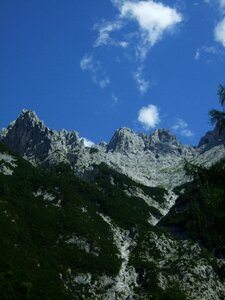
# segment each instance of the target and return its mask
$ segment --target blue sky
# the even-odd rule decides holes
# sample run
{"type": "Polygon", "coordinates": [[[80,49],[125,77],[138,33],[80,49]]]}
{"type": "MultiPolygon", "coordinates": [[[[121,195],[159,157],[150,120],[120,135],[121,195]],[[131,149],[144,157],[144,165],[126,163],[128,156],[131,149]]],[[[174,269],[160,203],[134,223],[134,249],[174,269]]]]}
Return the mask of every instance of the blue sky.
{"type": "Polygon", "coordinates": [[[77,130],[83,136],[95,142],[102,140],[109,140],[116,128],[127,126],[138,132],[144,131],[149,133],[156,128],[170,128],[183,143],[197,144],[201,136],[212,127],[208,120],[208,109],[219,108],[217,90],[220,83],[225,85],[225,0],[167,0],[163,1],[91,0],[0,0],[0,128],[4,127],[18,116],[23,108],[35,110],[38,115],[50,128],[57,129],[77,130]]]}

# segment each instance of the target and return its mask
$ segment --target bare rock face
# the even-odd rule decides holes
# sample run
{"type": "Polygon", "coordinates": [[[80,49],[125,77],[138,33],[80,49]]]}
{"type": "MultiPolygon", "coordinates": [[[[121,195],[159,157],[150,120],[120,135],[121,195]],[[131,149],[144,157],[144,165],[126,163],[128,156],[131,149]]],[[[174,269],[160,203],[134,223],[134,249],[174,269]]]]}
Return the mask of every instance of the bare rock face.
{"type": "Polygon", "coordinates": [[[148,144],[147,142],[146,145],[146,149],[148,149],[156,153],[166,154],[171,153],[175,153],[179,156],[182,152],[183,148],[186,148],[187,146],[182,145],[173,134],[172,135],[168,129],[157,129],[150,135],[148,144]]]}
{"type": "Polygon", "coordinates": [[[202,137],[199,143],[198,147],[204,152],[216,146],[223,145],[225,145],[225,128],[221,130],[216,126],[214,130],[210,131],[207,132],[205,136],[202,137]]]}
{"type": "Polygon", "coordinates": [[[124,153],[130,152],[131,153],[136,153],[139,151],[143,151],[145,147],[144,141],[143,141],[142,137],[138,136],[135,132],[128,128],[119,128],[121,129],[117,129],[109,143],[107,149],[108,151],[124,153]]]}
{"type": "Polygon", "coordinates": [[[35,112],[27,110],[23,110],[21,114],[16,121],[12,122],[7,129],[3,129],[0,136],[1,141],[15,151],[21,154],[33,163],[36,164],[53,162],[59,160],[67,160],[67,147],[74,148],[81,143],[77,132],[68,132],[64,130],[58,132],[50,129],[38,118],[35,112]]]}
{"type": "Polygon", "coordinates": [[[12,149],[20,154],[34,164],[40,164],[51,165],[63,162],[70,163],[75,173],[80,177],[84,177],[93,170],[93,165],[104,162],[109,166],[137,181],[149,186],[162,186],[170,188],[185,182],[188,179],[184,176],[183,167],[183,163],[184,159],[202,163],[207,162],[213,157],[215,163],[215,156],[220,158],[225,156],[225,151],[224,147],[218,149],[214,151],[214,146],[225,142],[225,134],[218,133],[218,128],[208,134],[200,141],[199,148],[181,144],[173,134],[167,129],[158,129],[149,135],[143,133],[137,134],[129,128],[121,128],[116,130],[112,138],[108,144],[103,142],[98,145],[87,146],[76,131],[69,132],[65,130],[57,131],[49,129],[37,116],[34,112],[27,110],[23,110],[20,116],[5,129],[0,132],[0,140],[12,149]],[[210,152],[210,156],[206,154],[210,152]]]}
{"type": "Polygon", "coordinates": [[[14,150],[19,153],[27,156],[28,158],[37,157],[41,160],[45,160],[47,156],[50,145],[48,137],[49,132],[47,128],[42,121],[40,121],[35,113],[31,111],[23,110],[21,114],[17,120],[9,125],[9,127],[4,131],[4,135],[1,140],[7,145],[14,150]]]}
{"type": "Polygon", "coordinates": [[[163,154],[170,153],[176,153],[181,154],[183,146],[177,139],[168,129],[158,129],[154,131],[151,135],[147,135],[142,133],[141,134],[137,134],[129,128],[121,128],[117,129],[113,136],[108,145],[108,151],[124,153],[129,153],[146,152],[150,151],[155,154],[159,153],[163,154]]]}

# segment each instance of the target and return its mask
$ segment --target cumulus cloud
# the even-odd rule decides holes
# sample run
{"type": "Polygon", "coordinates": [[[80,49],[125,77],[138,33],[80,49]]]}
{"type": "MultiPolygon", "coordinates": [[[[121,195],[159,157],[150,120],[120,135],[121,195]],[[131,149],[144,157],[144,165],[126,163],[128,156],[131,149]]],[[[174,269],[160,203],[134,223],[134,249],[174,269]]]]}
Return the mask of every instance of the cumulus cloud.
{"type": "Polygon", "coordinates": [[[139,112],[138,115],[138,120],[146,130],[150,129],[151,128],[155,128],[158,124],[160,121],[159,112],[157,106],[151,104],[146,107],[142,107],[139,112]]]}
{"type": "Polygon", "coordinates": [[[216,41],[221,43],[223,46],[224,48],[225,46],[225,18],[220,22],[219,22],[215,28],[214,33],[215,39],[216,41]]]}
{"type": "Polygon", "coordinates": [[[143,68],[138,68],[138,70],[137,71],[133,73],[134,78],[137,84],[138,89],[142,95],[146,93],[148,90],[150,86],[150,82],[145,79],[143,73],[143,68]]]}
{"type": "MultiPolygon", "coordinates": [[[[216,41],[222,44],[223,47],[225,47],[225,17],[223,17],[223,19],[218,23],[217,24],[214,29],[214,35],[215,41],[216,41]]],[[[225,0],[216,0],[218,1],[210,0],[204,0],[205,3],[210,4],[219,5],[220,11],[223,16],[225,15],[225,0]]]]}
{"type": "Polygon", "coordinates": [[[176,123],[170,128],[177,133],[178,133],[183,136],[187,137],[191,137],[195,134],[188,128],[188,124],[182,119],[181,118],[177,119],[176,123]]]}
{"type": "Polygon", "coordinates": [[[80,67],[83,71],[87,71],[91,73],[92,79],[93,82],[101,88],[106,88],[111,82],[109,77],[105,75],[105,72],[102,67],[100,61],[96,60],[91,54],[85,54],[81,60],[80,63],[80,67]]]}
{"type": "Polygon", "coordinates": [[[138,24],[144,38],[148,41],[151,46],[155,45],[162,37],[164,33],[174,28],[174,26],[182,21],[182,16],[174,9],[168,6],[166,6],[159,2],[159,3],[149,0],[151,1],[141,1],[137,2],[125,1],[121,8],[121,17],[127,17],[137,21],[138,24]]]}
{"type": "MultiPolygon", "coordinates": [[[[225,47],[225,16],[216,26],[214,30],[214,36],[216,41],[222,44],[223,47],[225,47]]],[[[219,0],[219,4],[221,9],[222,14],[225,15],[225,0],[219,0]]]]}
{"type": "MultiPolygon", "coordinates": [[[[141,60],[144,60],[150,48],[156,44],[160,40],[161,40],[165,33],[171,32],[183,19],[182,15],[174,8],[165,5],[160,2],[156,2],[152,0],[144,1],[112,0],[113,5],[117,7],[119,11],[119,15],[112,21],[108,22],[104,21],[100,24],[96,24],[93,29],[98,30],[98,36],[94,44],[94,47],[109,45],[119,46],[125,48],[127,48],[133,42],[127,40],[127,36],[120,40],[112,39],[112,33],[116,31],[121,31],[128,23],[133,21],[137,23],[139,30],[139,42],[135,41],[135,50],[141,60]]],[[[135,34],[128,36],[136,36],[135,34]]]]}
{"type": "Polygon", "coordinates": [[[143,76],[144,62],[150,49],[164,37],[167,33],[171,33],[179,23],[183,21],[183,16],[178,11],[178,9],[174,8],[157,1],[149,0],[111,0],[112,4],[118,9],[118,13],[112,21],[103,20],[101,23],[94,25],[94,29],[99,33],[93,45],[94,48],[106,46],[118,46],[124,49],[129,49],[133,54],[136,59],[137,69],[132,75],[137,83],[137,87],[142,95],[146,93],[149,88],[150,84],[143,76]],[[136,24],[136,28],[132,27],[128,27],[130,23],[136,24]],[[129,28],[133,28],[131,32],[129,28]]]}

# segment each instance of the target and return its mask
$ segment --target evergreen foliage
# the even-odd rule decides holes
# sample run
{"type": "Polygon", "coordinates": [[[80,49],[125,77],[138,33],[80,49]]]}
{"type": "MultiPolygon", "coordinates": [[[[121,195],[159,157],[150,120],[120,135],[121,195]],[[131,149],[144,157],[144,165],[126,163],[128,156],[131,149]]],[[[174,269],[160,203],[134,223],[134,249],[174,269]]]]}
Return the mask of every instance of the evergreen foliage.
{"type": "Polygon", "coordinates": [[[90,272],[97,275],[101,274],[116,275],[120,267],[117,249],[113,242],[112,232],[109,227],[96,212],[96,200],[100,201],[103,196],[96,187],[82,181],[74,176],[69,166],[61,164],[51,171],[31,166],[31,164],[7,150],[4,146],[0,144],[0,151],[15,156],[17,165],[12,176],[6,176],[0,173],[0,237],[1,241],[0,254],[0,299],[6,300],[23,299],[72,299],[66,290],[59,276],[66,277],[67,270],[71,269],[73,273],[90,272]],[[75,234],[79,237],[84,238],[92,245],[100,249],[99,256],[95,256],[91,253],[87,253],[75,245],[65,242],[75,234]],[[50,201],[44,200],[42,196],[35,197],[34,195],[40,188],[55,196],[56,200],[50,201]],[[61,208],[55,205],[61,199],[61,208]],[[82,208],[88,211],[82,214],[82,208]]]}
{"type": "Polygon", "coordinates": [[[218,91],[219,101],[223,109],[222,111],[217,110],[215,109],[211,109],[209,112],[209,114],[210,120],[212,124],[216,124],[220,132],[225,128],[225,114],[224,110],[225,98],[225,87],[224,85],[220,85],[218,91]]]}
{"type": "Polygon", "coordinates": [[[225,217],[225,159],[220,161],[208,168],[198,165],[194,165],[190,163],[186,163],[185,166],[186,174],[191,177],[193,181],[185,185],[185,193],[180,195],[175,205],[168,214],[160,223],[160,226],[165,227],[178,236],[183,237],[188,237],[200,243],[215,255],[219,257],[225,257],[225,230],[224,232],[225,217]]]}
{"type": "Polygon", "coordinates": [[[48,170],[40,167],[34,167],[28,162],[12,152],[0,143],[0,152],[9,154],[15,158],[17,167],[13,168],[13,174],[9,176],[0,173],[0,237],[1,241],[0,254],[0,299],[9,300],[27,299],[31,300],[42,299],[79,299],[83,297],[90,298],[79,285],[65,289],[63,278],[67,278],[69,269],[73,274],[86,273],[90,272],[94,277],[104,274],[110,276],[117,275],[122,261],[118,258],[118,250],[114,242],[111,229],[105,221],[100,217],[99,213],[109,216],[116,225],[128,230],[137,227],[140,237],[145,231],[154,228],[147,223],[150,212],[159,213],[156,209],[150,207],[140,198],[127,196],[124,190],[125,185],[144,189],[147,194],[155,197],[156,201],[162,203],[166,190],[159,188],[149,188],[141,185],[103,165],[99,166],[93,183],[89,183],[79,179],[74,174],[70,166],[66,164],[60,164],[48,170]],[[89,243],[90,248],[99,248],[99,256],[87,253],[74,244],[65,242],[74,235],[83,238],[89,243]],[[41,191],[54,196],[52,200],[45,200],[42,195],[37,193],[41,191]],[[109,183],[113,177],[114,184],[109,183]]]}

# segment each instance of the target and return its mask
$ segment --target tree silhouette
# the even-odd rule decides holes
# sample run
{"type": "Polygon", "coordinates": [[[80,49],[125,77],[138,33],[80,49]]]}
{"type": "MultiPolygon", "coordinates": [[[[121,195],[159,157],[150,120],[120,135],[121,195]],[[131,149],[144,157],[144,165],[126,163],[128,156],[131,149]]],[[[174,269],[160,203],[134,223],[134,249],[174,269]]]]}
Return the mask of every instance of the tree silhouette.
{"type": "Polygon", "coordinates": [[[219,101],[222,107],[222,111],[216,110],[217,109],[212,109],[209,111],[209,115],[211,123],[216,125],[218,127],[219,131],[220,134],[225,127],[225,113],[224,109],[225,101],[225,86],[220,84],[219,87],[218,91],[219,101]]]}

